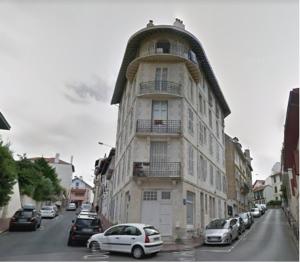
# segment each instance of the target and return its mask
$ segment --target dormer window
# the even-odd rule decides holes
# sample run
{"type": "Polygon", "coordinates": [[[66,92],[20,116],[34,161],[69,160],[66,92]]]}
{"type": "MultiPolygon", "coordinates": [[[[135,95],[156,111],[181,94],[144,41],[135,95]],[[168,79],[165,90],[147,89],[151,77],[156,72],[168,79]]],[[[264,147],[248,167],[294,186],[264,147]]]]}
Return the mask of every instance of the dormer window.
{"type": "Polygon", "coordinates": [[[169,41],[165,40],[160,40],[162,41],[158,41],[156,44],[156,53],[170,53],[170,45],[169,41]]]}

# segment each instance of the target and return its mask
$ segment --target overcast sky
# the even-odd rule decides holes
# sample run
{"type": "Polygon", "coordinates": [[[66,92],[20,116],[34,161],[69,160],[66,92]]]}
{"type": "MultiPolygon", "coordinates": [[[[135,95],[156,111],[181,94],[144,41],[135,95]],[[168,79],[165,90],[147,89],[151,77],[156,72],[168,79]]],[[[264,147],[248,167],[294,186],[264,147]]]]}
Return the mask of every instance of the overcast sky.
{"type": "Polygon", "coordinates": [[[152,1],[148,4],[144,1],[92,1],[0,1],[0,110],[11,126],[11,130],[0,132],[5,142],[9,141],[15,154],[27,153],[28,157],[38,156],[53,157],[59,152],[61,160],[70,161],[70,156],[74,155],[75,175],[82,175],[87,181],[92,182],[94,161],[110,151],[108,147],[97,145],[98,140],[114,146],[117,120],[117,107],[109,104],[128,39],[135,32],[146,26],[148,20],[153,19],[155,24],[173,24],[176,17],[184,21],[187,30],[196,36],[202,44],[232,113],[225,120],[225,132],[233,137],[238,137],[244,149],[249,148],[253,158],[253,180],[267,178],[274,163],[280,160],[286,110],[290,90],[299,86],[299,49],[299,21],[298,0],[274,0],[188,1],[152,1]]]}

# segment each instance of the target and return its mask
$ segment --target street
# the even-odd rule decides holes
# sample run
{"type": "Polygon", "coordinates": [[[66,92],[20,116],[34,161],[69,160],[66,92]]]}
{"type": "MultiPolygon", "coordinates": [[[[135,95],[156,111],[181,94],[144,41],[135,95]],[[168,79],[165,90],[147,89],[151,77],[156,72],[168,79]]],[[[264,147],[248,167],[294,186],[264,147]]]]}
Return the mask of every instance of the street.
{"type": "MultiPolygon", "coordinates": [[[[230,246],[208,246],[204,245],[196,249],[187,251],[165,253],[159,253],[158,255],[144,258],[145,261],[299,261],[296,247],[292,239],[287,221],[282,211],[278,209],[270,210],[269,209],[265,215],[255,220],[254,225],[248,230],[236,241],[230,246]]],[[[130,261],[134,260],[131,256],[118,253],[91,252],[86,248],[82,246],[70,247],[67,246],[68,231],[72,220],[75,216],[75,212],[65,212],[54,219],[43,219],[41,228],[34,232],[29,231],[11,232],[6,232],[0,235],[0,261],[130,261]]]]}

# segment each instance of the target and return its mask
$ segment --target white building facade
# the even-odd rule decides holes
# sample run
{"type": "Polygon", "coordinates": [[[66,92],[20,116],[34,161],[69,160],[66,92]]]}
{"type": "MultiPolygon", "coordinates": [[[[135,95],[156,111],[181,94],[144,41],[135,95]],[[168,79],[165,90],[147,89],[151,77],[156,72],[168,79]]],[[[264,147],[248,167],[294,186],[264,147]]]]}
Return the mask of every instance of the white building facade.
{"type": "Polygon", "coordinates": [[[112,198],[110,208],[110,220],[114,222],[141,222],[151,224],[157,227],[165,239],[188,238],[199,235],[211,218],[226,216],[226,195],[225,158],[224,119],[230,112],[200,43],[192,34],[185,30],[183,22],[177,19],[173,26],[155,26],[151,20],[146,28],[139,31],[129,39],[112,99],[112,104],[119,104],[118,124],[116,145],[115,170],[112,180],[112,198]]]}

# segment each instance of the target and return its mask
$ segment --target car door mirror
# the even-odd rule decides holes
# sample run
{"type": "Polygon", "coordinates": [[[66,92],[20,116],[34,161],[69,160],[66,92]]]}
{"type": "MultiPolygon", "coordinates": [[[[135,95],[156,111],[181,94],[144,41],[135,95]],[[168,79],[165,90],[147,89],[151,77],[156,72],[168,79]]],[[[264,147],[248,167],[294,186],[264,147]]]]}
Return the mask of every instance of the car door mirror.
{"type": "Polygon", "coordinates": [[[72,220],[72,223],[75,223],[75,220],[72,220]]]}

